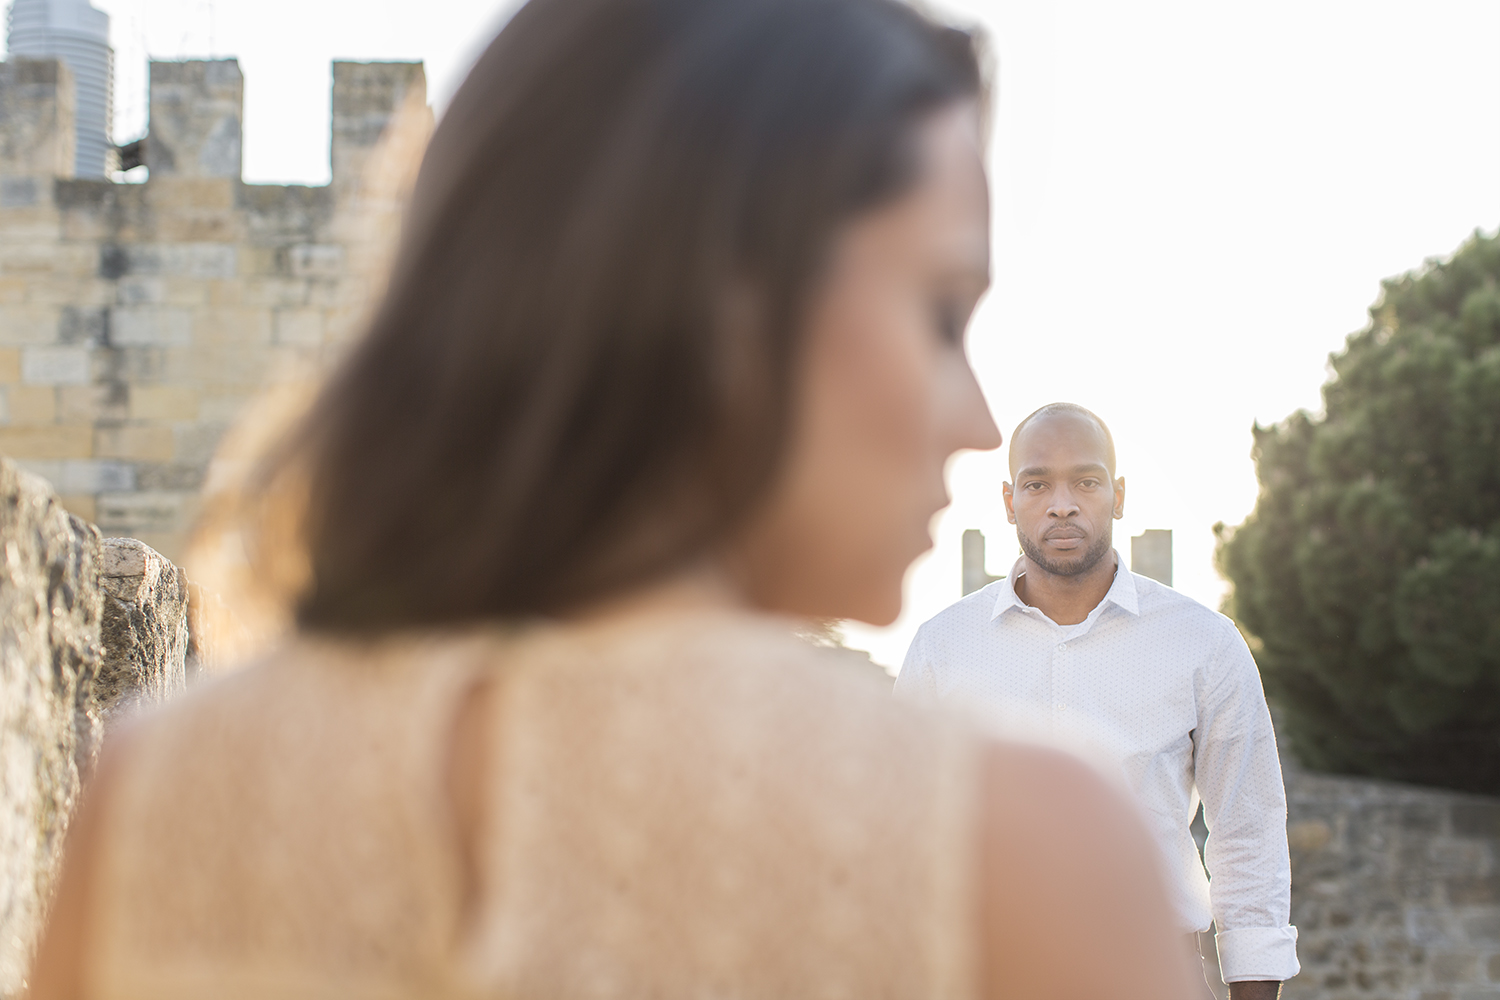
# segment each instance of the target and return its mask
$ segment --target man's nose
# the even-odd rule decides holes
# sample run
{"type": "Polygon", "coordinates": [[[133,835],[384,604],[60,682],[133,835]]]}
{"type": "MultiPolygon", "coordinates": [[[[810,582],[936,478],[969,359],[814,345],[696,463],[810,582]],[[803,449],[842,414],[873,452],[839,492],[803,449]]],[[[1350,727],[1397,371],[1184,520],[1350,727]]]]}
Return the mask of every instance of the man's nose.
{"type": "Polygon", "coordinates": [[[1053,501],[1048,510],[1049,516],[1056,518],[1064,518],[1076,515],[1080,511],[1070,492],[1064,491],[1059,491],[1054,494],[1053,501]]]}

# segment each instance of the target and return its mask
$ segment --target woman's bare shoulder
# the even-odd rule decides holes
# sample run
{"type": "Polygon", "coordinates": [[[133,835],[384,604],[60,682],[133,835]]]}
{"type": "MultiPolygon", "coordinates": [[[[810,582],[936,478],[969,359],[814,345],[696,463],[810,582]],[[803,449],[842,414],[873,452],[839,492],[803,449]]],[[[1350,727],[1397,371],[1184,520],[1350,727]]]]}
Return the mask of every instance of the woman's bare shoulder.
{"type": "Polygon", "coordinates": [[[1125,797],[1085,764],[1055,750],[992,741],[983,752],[980,817],[982,974],[985,998],[1067,999],[1106,995],[1116,1000],[1163,1000],[1191,996],[1191,972],[1168,906],[1156,855],[1141,820],[1125,797]]]}

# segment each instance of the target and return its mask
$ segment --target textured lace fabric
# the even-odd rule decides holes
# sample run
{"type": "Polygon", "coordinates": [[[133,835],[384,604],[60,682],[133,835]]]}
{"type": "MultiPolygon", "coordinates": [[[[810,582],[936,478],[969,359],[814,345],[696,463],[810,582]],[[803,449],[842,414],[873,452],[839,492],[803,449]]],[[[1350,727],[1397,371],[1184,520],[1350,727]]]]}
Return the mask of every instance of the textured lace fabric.
{"type": "Polygon", "coordinates": [[[746,616],[706,615],[583,627],[545,626],[518,635],[389,641],[374,647],[299,641],[258,665],[197,690],[135,731],[107,803],[94,887],[89,991],[98,998],[400,997],[613,998],[859,998],[971,998],[976,994],[975,803],[979,741],[951,720],[897,703],[871,673],[798,642],[781,623],[746,616]],[[454,713],[476,680],[495,680],[477,887],[466,887],[444,777],[454,713]]]}

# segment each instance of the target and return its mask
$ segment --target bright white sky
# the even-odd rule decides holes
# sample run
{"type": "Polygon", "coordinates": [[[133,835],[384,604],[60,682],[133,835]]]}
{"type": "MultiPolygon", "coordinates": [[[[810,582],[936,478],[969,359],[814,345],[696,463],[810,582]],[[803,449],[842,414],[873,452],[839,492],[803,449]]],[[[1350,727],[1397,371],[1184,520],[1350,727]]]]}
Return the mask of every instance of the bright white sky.
{"type": "MultiPolygon", "coordinates": [[[[1128,487],[1127,520],[1117,524],[1117,545],[1128,555],[1128,536],[1149,527],[1174,529],[1176,585],[1215,606],[1224,588],[1211,563],[1213,522],[1240,522],[1255,503],[1250,426],[1318,405],[1328,354],[1362,324],[1382,278],[1451,252],[1474,228],[1500,225],[1500,0],[1282,0],[1228,3],[1096,0],[943,0],[958,21],[984,25],[999,59],[999,87],[993,156],[996,285],[970,330],[971,355],[1002,430],[1042,403],[1065,398],[1093,408],[1113,426],[1128,487]]],[[[117,139],[132,139],[145,129],[145,59],[236,55],[246,76],[245,171],[249,181],[324,183],[328,177],[330,60],[423,59],[439,112],[468,65],[513,5],[504,0],[93,0],[111,15],[117,66],[117,139]]],[[[1004,453],[960,457],[952,469],[953,506],[936,521],[936,548],[909,574],[907,612],[890,630],[848,627],[849,641],[896,666],[916,625],[959,596],[959,535],[972,526],[990,539],[990,571],[1005,572],[1018,551],[1001,506],[1004,453]]]]}

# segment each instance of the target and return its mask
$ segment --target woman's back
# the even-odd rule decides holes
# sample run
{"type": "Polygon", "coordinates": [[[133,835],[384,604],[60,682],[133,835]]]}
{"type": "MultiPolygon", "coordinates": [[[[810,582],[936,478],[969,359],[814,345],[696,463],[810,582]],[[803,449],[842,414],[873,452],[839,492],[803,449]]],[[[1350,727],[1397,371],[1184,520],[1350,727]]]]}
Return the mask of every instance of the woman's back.
{"type": "Polygon", "coordinates": [[[38,997],[657,997],[1023,997],[1027,1000],[1165,1000],[1184,996],[1183,968],[1141,827],[1097,780],[1055,756],[985,743],[963,725],[892,703],[887,689],[797,643],[770,615],[888,624],[899,615],[906,569],[929,545],[951,455],[1001,443],[963,349],[963,328],[989,284],[989,202],[983,164],[984,71],[975,39],[893,0],[531,0],[517,11],[447,107],[424,161],[391,279],[368,330],[247,492],[244,522],[209,544],[285,590],[301,635],[359,637],[359,646],[305,637],[271,660],[196,694],[108,750],[70,851],[36,981],[38,997]],[[482,639],[476,627],[545,620],[572,623],[482,639]]]}
{"type": "Polygon", "coordinates": [[[435,641],[403,640],[372,648],[306,642],[197,694],[135,734],[116,772],[99,828],[90,992],[100,997],[257,996],[645,996],[968,997],[977,993],[976,805],[980,741],[964,728],[896,705],[874,676],[803,644],[772,620],[720,614],[435,641]],[[455,719],[479,686],[486,716],[478,836],[465,837],[447,795],[455,719]]]}

